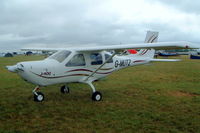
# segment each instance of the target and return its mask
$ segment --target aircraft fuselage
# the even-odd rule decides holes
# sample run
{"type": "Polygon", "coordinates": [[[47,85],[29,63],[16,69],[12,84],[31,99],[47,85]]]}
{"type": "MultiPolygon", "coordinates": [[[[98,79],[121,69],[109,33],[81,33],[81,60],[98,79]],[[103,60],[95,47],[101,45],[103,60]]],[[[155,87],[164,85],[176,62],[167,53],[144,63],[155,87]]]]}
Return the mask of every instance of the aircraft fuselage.
{"type": "MultiPolygon", "coordinates": [[[[41,86],[45,86],[62,83],[79,82],[84,82],[85,79],[89,76],[97,69],[101,66],[100,65],[106,61],[105,56],[107,55],[111,55],[110,53],[105,51],[99,53],[102,57],[102,62],[94,64],[90,63],[92,62],[91,57],[90,59],[91,53],[78,53],[74,51],[72,51],[70,55],[65,59],[61,62],[58,61],[50,58],[44,59],[45,60],[35,61],[21,62],[14,66],[11,66],[18,68],[16,71],[22,78],[28,82],[41,86]],[[82,54],[84,58],[85,62],[85,64],[84,65],[76,66],[68,66],[66,65],[76,54],[82,54]]],[[[149,59],[147,58],[142,57],[140,58],[133,55],[127,55],[123,56],[115,55],[112,60],[107,63],[101,68],[88,80],[93,81],[94,81],[102,78],[107,76],[117,70],[131,66],[144,64],[149,62],[149,59]]]]}

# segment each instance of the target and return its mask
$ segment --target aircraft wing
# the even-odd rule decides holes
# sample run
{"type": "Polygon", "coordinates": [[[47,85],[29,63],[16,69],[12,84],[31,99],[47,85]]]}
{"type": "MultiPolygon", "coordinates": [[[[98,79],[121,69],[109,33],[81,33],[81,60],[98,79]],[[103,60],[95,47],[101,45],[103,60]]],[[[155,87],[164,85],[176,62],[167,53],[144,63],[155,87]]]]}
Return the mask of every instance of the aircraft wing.
{"type": "Polygon", "coordinates": [[[152,48],[156,50],[161,50],[178,49],[192,49],[199,48],[200,46],[200,45],[198,46],[194,44],[187,42],[160,42],[156,43],[148,43],[132,44],[128,44],[112,45],[101,46],[85,47],[81,47],[76,49],[76,51],[94,51],[111,50],[115,50],[132,49],[145,49],[152,48]]]}
{"type": "Polygon", "coordinates": [[[161,50],[178,49],[196,49],[200,48],[200,45],[195,44],[188,42],[159,42],[155,43],[145,43],[129,44],[111,45],[102,45],[96,46],[98,45],[92,46],[87,46],[83,45],[75,47],[57,48],[23,48],[22,50],[26,51],[30,50],[31,51],[47,51],[54,52],[62,50],[73,50],[83,52],[95,51],[112,50],[116,50],[133,49],[145,49],[152,48],[156,50],[161,50]]]}
{"type": "Polygon", "coordinates": [[[67,48],[23,48],[20,50],[25,51],[42,51],[51,52],[55,52],[66,49],[67,48]]]}

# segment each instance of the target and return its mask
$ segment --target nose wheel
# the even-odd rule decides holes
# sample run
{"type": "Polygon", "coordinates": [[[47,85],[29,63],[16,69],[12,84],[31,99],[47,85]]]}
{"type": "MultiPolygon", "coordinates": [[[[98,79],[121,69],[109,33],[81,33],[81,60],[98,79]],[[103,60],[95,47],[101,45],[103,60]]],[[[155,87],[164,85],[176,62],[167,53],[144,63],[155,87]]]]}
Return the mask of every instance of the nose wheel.
{"type": "Polygon", "coordinates": [[[38,102],[42,102],[44,99],[44,94],[40,92],[37,92],[37,96],[35,93],[34,96],[34,101],[38,102]]]}
{"type": "Polygon", "coordinates": [[[38,85],[33,91],[34,97],[34,101],[39,102],[45,101],[44,100],[44,94],[40,92],[37,92],[39,89],[38,85]]]}

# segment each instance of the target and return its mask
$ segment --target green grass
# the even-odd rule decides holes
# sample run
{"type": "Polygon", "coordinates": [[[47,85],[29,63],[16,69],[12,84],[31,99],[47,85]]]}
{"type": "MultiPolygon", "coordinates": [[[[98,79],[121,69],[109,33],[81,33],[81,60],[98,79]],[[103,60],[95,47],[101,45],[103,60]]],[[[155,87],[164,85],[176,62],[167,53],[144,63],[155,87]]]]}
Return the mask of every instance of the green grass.
{"type": "Polygon", "coordinates": [[[44,59],[40,56],[19,56],[12,58],[0,58],[0,133],[42,133],[46,132],[51,133],[61,132],[66,133],[132,133],[200,133],[200,60],[189,60],[184,55],[182,62],[159,62],[141,66],[132,67],[118,71],[101,81],[95,83],[97,90],[102,92],[103,96],[103,101],[99,102],[94,102],[90,99],[91,95],[91,90],[88,85],[80,84],[69,84],[71,90],[71,94],[61,94],[59,89],[60,85],[56,85],[43,88],[41,90],[45,95],[45,101],[41,103],[36,103],[33,101],[32,90],[35,86],[24,81],[20,77],[13,73],[8,72],[5,68],[6,65],[12,65],[20,61],[35,60],[44,59]]]}

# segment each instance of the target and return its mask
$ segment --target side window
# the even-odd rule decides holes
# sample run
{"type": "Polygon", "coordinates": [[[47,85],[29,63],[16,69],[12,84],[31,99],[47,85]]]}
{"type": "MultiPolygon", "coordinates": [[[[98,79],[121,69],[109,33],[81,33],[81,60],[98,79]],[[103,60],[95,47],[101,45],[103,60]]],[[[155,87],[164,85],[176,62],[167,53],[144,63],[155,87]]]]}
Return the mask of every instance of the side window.
{"type": "Polygon", "coordinates": [[[69,67],[76,66],[85,66],[86,62],[85,64],[85,59],[83,55],[84,54],[78,54],[72,57],[72,58],[65,66],[69,67]]]}
{"type": "Polygon", "coordinates": [[[90,55],[91,61],[91,65],[99,65],[103,63],[102,56],[100,53],[93,53],[90,55]]]}
{"type": "MultiPolygon", "coordinates": [[[[105,55],[105,60],[108,60],[111,56],[112,55],[106,54],[105,55]]],[[[113,59],[111,59],[106,63],[113,63],[113,59]]]]}

